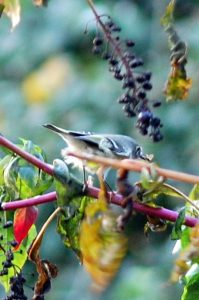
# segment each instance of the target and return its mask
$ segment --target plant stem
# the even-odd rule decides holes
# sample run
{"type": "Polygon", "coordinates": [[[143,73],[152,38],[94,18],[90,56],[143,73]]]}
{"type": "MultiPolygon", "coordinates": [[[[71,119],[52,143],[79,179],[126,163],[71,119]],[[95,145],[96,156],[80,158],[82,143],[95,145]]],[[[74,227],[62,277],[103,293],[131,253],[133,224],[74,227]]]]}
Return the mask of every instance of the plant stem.
{"type": "Polygon", "coordinates": [[[94,162],[98,163],[103,166],[107,167],[111,167],[117,169],[125,169],[130,171],[141,172],[143,168],[145,168],[150,172],[152,166],[158,175],[163,177],[167,179],[172,179],[176,181],[184,182],[194,184],[199,184],[199,176],[197,176],[185,173],[162,168],[159,167],[154,164],[143,161],[142,161],[131,159],[118,160],[104,157],[96,156],[91,154],[76,152],[70,152],[66,154],[80,159],[94,162]]]}
{"type": "Polygon", "coordinates": [[[27,161],[50,175],[53,175],[53,166],[44,162],[27,152],[18,147],[13,143],[1,135],[0,136],[0,145],[10,150],[26,160],[27,161]]]}
{"type": "MultiPolygon", "coordinates": [[[[178,212],[173,211],[165,208],[157,208],[133,201],[133,209],[138,212],[148,215],[156,217],[173,222],[175,222],[178,216],[178,212]]],[[[54,201],[56,201],[56,192],[52,192],[47,194],[19,201],[5,202],[1,205],[3,210],[14,210],[18,208],[26,207],[34,205],[42,204],[54,201]]],[[[123,198],[120,194],[112,193],[114,192],[109,192],[110,202],[117,205],[121,206],[123,202],[123,198]]],[[[98,198],[99,191],[100,190],[94,187],[88,186],[87,189],[87,196],[89,196],[93,198],[98,198]]],[[[199,219],[187,216],[185,219],[185,223],[184,224],[190,227],[192,227],[196,225],[199,221],[199,219]]]]}

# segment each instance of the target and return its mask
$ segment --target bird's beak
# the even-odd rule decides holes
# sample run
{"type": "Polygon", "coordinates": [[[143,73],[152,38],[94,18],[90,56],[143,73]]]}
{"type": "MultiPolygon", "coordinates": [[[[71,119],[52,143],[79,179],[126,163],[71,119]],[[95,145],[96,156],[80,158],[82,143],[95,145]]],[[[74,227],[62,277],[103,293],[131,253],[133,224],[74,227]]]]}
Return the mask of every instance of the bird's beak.
{"type": "Polygon", "coordinates": [[[154,155],[152,154],[145,154],[141,152],[140,154],[140,158],[149,162],[151,162],[153,159],[154,155]]]}

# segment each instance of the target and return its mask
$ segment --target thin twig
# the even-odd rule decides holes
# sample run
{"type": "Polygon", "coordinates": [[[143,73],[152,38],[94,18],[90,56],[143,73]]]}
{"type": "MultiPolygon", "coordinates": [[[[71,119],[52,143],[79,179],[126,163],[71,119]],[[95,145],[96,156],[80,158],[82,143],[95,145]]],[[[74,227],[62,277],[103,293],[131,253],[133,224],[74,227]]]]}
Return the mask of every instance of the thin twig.
{"type": "MultiPolygon", "coordinates": [[[[95,162],[106,167],[111,167],[117,169],[121,169],[119,168],[125,169],[130,171],[141,172],[143,168],[145,168],[150,172],[152,164],[147,162],[138,160],[130,159],[119,160],[103,157],[92,155],[92,154],[76,152],[68,152],[67,155],[79,158],[80,159],[95,162]]],[[[162,176],[167,179],[172,179],[176,181],[184,182],[194,184],[199,184],[199,176],[197,176],[181,172],[171,170],[158,167],[153,162],[153,168],[157,173],[160,176],[162,176]]]]}

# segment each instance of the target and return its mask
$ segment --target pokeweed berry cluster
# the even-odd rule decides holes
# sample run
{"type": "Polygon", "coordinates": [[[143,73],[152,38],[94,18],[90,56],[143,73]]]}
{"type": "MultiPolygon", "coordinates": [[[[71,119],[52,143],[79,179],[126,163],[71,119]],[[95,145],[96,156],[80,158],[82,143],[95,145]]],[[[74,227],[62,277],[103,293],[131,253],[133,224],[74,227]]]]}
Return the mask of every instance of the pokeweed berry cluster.
{"type": "Polygon", "coordinates": [[[1,225],[0,229],[1,231],[0,240],[0,249],[4,258],[2,262],[2,269],[0,266],[0,276],[4,276],[8,275],[9,277],[9,269],[13,267],[15,276],[10,277],[10,281],[9,281],[11,294],[5,297],[4,300],[27,300],[27,298],[24,294],[24,290],[23,287],[26,280],[25,279],[22,275],[23,274],[16,269],[20,268],[16,266],[13,262],[14,258],[14,253],[12,249],[16,247],[18,243],[14,240],[8,241],[7,238],[7,232],[6,232],[12,225],[13,227],[13,222],[10,220],[6,221],[3,225],[3,221],[1,217],[0,220],[1,225]],[[4,233],[5,230],[5,235],[4,233]]]}
{"type": "MultiPolygon", "coordinates": [[[[93,46],[92,50],[94,54],[101,55],[102,58],[108,61],[109,70],[113,75],[115,79],[121,81],[124,92],[119,98],[118,102],[123,105],[123,111],[127,117],[137,117],[137,121],[136,126],[142,135],[149,135],[155,143],[162,140],[163,136],[160,130],[163,125],[158,117],[154,116],[149,106],[149,100],[147,94],[152,88],[151,79],[152,73],[144,71],[138,70],[144,64],[142,59],[136,56],[136,54],[132,51],[135,44],[133,40],[121,40],[120,35],[121,29],[118,25],[114,23],[110,16],[99,16],[94,7],[92,8],[97,22],[97,27],[101,27],[101,31],[98,31],[93,41],[93,46]]],[[[159,107],[162,103],[159,101],[151,101],[153,107],[159,107]]]]}
{"type": "Polygon", "coordinates": [[[5,300],[25,300],[29,299],[25,296],[24,291],[24,287],[23,289],[24,284],[26,281],[22,274],[23,273],[18,273],[18,274],[10,278],[10,288],[11,292],[10,295],[5,298],[5,300]]]}

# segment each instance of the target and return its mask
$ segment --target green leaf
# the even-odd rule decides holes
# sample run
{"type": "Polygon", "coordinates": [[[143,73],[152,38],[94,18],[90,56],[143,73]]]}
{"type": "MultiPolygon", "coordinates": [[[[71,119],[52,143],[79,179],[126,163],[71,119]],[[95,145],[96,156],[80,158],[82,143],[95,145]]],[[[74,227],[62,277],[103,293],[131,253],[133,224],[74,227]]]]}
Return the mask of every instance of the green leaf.
{"type": "Polygon", "coordinates": [[[71,199],[71,201],[70,206],[63,208],[62,209],[58,216],[57,227],[57,231],[61,236],[62,240],[65,245],[66,246],[73,249],[77,256],[81,259],[81,253],[79,243],[80,227],[84,214],[85,207],[86,207],[88,203],[89,203],[94,200],[93,199],[86,197],[82,197],[84,198],[77,198],[71,199]]]}
{"type": "MultiPolygon", "coordinates": [[[[4,184],[8,193],[9,193],[10,199],[27,198],[40,194],[41,194],[49,188],[53,181],[53,177],[40,170],[36,167],[29,163],[21,157],[13,155],[8,155],[1,160],[0,169],[0,176],[1,184],[4,184]]],[[[39,146],[35,145],[30,141],[27,141],[21,138],[22,145],[19,145],[22,149],[29,153],[30,153],[38,158],[43,161],[46,161],[45,154],[39,146]]]]}
{"type": "Polygon", "coordinates": [[[195,300],[199,299],[199,273],[197,273],[193,275],[188,282],[185,287],[184,290],[181,300],[195,300]]]}
{"type": "Polygon", "coordinates": [[[181,241],[181,245],[182,249],[185,249],[188,245],[189,247],[190,241],[190,236],[191,228],[187,227],[186,227],[182,230],[181,241]]]}
{"type": "Polygon", "coordinates": [[[55,187],[57,195],[57,205],[61,207],[68,206],[71,200],[72,199],[83,194],[83,187],[82,183],[78,181],[75,177],[70,174],[67,166],[65,162],[61,160],[57,159],[53,161],[53,165],[54,169],[53,170],[55,181],[55,187]]]}
{"type": "Polygon", "coordinates": [[[182,226],[184,222],[185,218],[185,215],[186,211],[184,207],[179,213],[178,217],[173,227],[171,235],[171,239],[174,240],[180,239],[182,235],[182,226]]]}
{"type": "Polygon", "coordinates": [[[53,163],[54,169],[55,183],[55,187],[57,195],[57,202],[58,206],[62,208],[58,216],[57,228],[57,232],[61,235],[63,241],[66,246],[73,249],[81,260],[81,256],[79,244],[80,225],[83,218],[85,208],[88,203],[93,199],[83,196],[83,185],[74,177],[70,174],[67,165],[61,160],[56,159],[53,163]]]}

